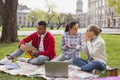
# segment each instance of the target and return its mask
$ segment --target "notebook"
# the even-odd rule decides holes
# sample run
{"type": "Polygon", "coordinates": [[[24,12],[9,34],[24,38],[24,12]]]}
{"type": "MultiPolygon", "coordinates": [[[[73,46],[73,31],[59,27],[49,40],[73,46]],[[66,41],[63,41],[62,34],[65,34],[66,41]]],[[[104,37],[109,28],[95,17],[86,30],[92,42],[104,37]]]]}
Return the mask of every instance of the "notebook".
{"type": "Polygon", "coordinates": [[[28,51],[37,50],[36,48],[30,45],[28,46],[23,46],[19,48],[24,51],[28,51]]]}
{"type": "Polygon", "coordinates": [[[58,62],[51,62],[47,61],[46,63],[45,61],[45,73],[46,77],[60,78],[68,78],[68,64],[69,63],[60,61],[58,62]]]}

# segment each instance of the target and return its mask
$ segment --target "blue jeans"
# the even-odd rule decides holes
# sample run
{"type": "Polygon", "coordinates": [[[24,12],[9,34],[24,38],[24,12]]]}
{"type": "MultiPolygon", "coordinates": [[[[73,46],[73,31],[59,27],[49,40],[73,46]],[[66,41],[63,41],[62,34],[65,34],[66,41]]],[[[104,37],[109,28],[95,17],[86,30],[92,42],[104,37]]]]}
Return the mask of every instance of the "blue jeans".
{"type": "Polygon", "coordinates": [[[91,72],[95,69],[101,70],[105,70],[106,69],[106,65],[102,62],[93,60],[92,62],[88,63],[88,61],[86,60],[84,60],[80,58],[73,58],[72,63],[74,65],[81,67],[81,70],[84,71],[91,72]]]}
{"type": "MultiPolygon", "coordinates": [[[[49,57],[43,55],[39,55],[38,57],[33,58],[29,60],[28,59],[28,63],[29,63],[33,64],[38,65],[44,64],[45,61],[49,61],[49,57]]],[[[11,54],[10,55],[13,59],[20,56],[25,52],[23,51],[22,50],[18,48],[18,49],[11,54]]]]}
{"type": "Polygon", "coordinates": [[[49,61],[49,57],[43,55],[39,55],[39,56],[28,60],[28,64],[29,63],[37,65],[40,65],[45,63],[45,61],[49,61]]]}
{"type": "Polygon", "coordinates": [[[61,55],[51,60],[52,61],[60,61],[69,62],[67,63],[72,64],[72,58],[68,58],[63,55],[61,55]]]}

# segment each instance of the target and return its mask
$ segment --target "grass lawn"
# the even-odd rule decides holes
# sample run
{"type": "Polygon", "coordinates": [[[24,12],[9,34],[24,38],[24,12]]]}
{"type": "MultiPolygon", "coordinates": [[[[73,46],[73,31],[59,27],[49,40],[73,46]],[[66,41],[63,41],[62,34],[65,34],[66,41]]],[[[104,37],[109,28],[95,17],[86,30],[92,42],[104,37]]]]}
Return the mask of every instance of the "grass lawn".
{"type": "MultiPolygon", "coordinates": [[[[120,42],[120,35],[101,35],[104,40],[105,40],[106,44],[106,50],[107,48],[106,52],[107,50],[108,60],[108,65],[112,67],[116,67],[120,69],[120,63],[119,65],[120,59],[120,48],[119,50],[120,42]]],[[[0,59],[4,57],[6,54],[10,54],[12,52],[17,48],[18,44],[18,42],[14,43],[6,44],[0,44],[0,59]]],[[[12,76],[8,74],[6,74],[2,72],[0,72],[0,80],[44,80],[40,78],[30,78],[23,76],[12,76]]],[[[56,43],[56,47],[57,55],[60,55],[61,53],[60,47],[61,43],[61,35],[57,35],[56,37],[55,35],[56,43]]],[[[85,56],[82,52],[81,54],[81,57],[84,58],[85,58],[85,56]]],[[[20,35],[19,39],[21,40],[21,39],[25,37],[23,36],[21,37],[20,35]]],[[[119,69],[119,73],[120,75],[120,71],[119,69]]]]}

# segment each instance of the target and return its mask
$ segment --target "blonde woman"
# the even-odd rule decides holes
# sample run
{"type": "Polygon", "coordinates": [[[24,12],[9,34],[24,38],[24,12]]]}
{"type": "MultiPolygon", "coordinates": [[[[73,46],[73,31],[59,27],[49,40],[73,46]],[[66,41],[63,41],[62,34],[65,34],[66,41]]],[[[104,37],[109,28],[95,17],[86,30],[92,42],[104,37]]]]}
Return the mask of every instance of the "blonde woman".
{"type": "Polygon", "coordinates": [[[94,25],[89,25],[86,31],[85,36],[85,42],[84,49],[83,49],[85,54],[86,54],[88,58],[85,60],[84,60],[80,58],[74,58],[73,60],[73,64],[78,66],[80,67],[82,71],[92,72],[96,70],[101,70],[99,71],[107,69],[106,68],[107,57],[106,52],[105,42],[104,41],[99,35],[102,31],[98,26],[94,25]]]}

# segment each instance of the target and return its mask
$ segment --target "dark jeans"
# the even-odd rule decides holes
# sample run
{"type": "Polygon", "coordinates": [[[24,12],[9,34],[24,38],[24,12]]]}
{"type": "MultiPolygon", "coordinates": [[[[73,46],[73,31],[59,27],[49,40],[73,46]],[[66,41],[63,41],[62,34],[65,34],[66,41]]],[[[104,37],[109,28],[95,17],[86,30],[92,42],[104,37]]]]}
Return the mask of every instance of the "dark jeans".
{"type": "Polygon", "coordinates": [[[72,60],[73,65],[75,65],[81,67],[81,70],[84,71],[91,72],[95,69],[101,70],[105,70],[106,69],[106,65],[102,62],[93,60],[93,61],[88,63],[88,61],[86,60],[84,60],[80,58],[73,58],[73,62],[72,60]]]}

